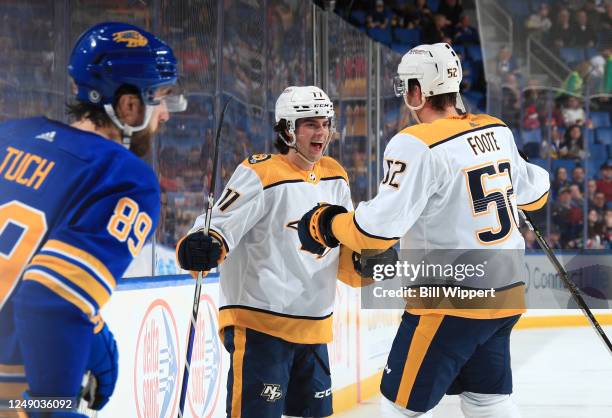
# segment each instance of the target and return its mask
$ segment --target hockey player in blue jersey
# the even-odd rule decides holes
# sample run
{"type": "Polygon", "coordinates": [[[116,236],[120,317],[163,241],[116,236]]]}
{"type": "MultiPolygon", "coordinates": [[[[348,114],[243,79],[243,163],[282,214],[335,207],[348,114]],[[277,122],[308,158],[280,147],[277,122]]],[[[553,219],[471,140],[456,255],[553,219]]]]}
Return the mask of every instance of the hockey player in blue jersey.
{"type": "MultiPolygon", "coordinates": [[[[184,110],[186,102],[172,90],[177,82],[177,62],[170,47],[150,33],[132,25],[120,23],[101,23],[87,30],[76,42],[68,67],[76,91],[76,101],[67,107],[75,122],[69,125],[41,117],[0,123],[0,397],[5,400],[57,397],[77,399],[84,374],[88,371],[97,379],[96,389],[90,400],[93,409],[101,409],[110,399],[117,377],[117,348],[113,335],[100,317],[100,308],[109,300],[116,282],[155,230],[160,210],[160,191],[155,173],[139,157],[147,152],[151,138],[162,124],[169,119],[169,112],[184,110]]],[[[75,410],[58,410],[43,416],[55,418],[81,417],[75,410]]],[[[29,417],[41,417],[41,412],[27,410],[29,417]]]]}

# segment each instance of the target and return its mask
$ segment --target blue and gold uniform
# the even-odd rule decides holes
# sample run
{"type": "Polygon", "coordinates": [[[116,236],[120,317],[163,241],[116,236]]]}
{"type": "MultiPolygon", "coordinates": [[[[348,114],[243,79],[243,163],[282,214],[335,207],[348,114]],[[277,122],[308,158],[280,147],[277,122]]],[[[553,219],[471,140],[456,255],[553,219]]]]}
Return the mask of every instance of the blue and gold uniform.
{"type": "Polygon", "coordinates": [[[95,134],[76,129],[61,123],[41,117],[0,123],[0,398],[17,398],[26,388],[26,379],[32,394],[45,394],[51,391],[56,396],[74,396],[78,390],[86,367],[94,334],[104,326],[98,313],[109,299],[119,278],[156,228],[160,209],[160,192],[156,176],[149,166],[121,145],[95,134]]]}

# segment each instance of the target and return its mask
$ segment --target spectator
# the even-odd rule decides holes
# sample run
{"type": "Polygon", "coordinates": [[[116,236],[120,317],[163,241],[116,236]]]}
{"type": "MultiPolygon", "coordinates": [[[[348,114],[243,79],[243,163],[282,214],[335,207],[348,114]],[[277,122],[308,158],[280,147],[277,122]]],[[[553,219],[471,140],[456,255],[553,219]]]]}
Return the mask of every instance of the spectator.
{"type": "Polygon", "coordinates": [[[442,42],[448,43],[452,43],[450,31],[450,22],[445,16],[440,14],[436,14],[433,19],[433,22],[426,26],[423,31],[423,42],[427,44],[441,43],[442,42]]]}
{"type": "Polygon", "coordinates": [[[561,166],[556,169],[555,177],[551,185],[553,191],[558,197],[561,189],[568,188],[570,184],[566,168],[561,166]]]}
{"type": "Polygon", "coordinates": [[[596,186],[597,192],[602,192],[605,197],[605,201],[609,202],[612,201],[612,165],[606,161],[600,168],[600,178],[596,182],[596,186]]]}
{"type": "Polygon", "coordinates": [[[564,187],[559,190],[558,199],[553,203],[552,212],[552,218],[556,225],[558,225],[560,229],[562,246],[566,248],[570,245],[569,243],[577,237],[578,229],[570,220],[570,214],[572,210],[571,199],[571,194],[569,188],[564,187]]]}
{"type": "Polygon", "coordinates": [[[608,209],[607,209],[604,214],[604,241],[606,245],[606,249],[612,249],[612,210],[608,209]]]}
{"type": "Polygon", "coordinates": [[[374,10],[369,13],[366,18],[366,24],[368,29],[376,28],[385,29],[389,26],[390,14],[386,8],[383,0],[376,0],[375,6],[374,10]]]}
{"type": "Polygon", "coordinates": [[[582,210],[584,203],[584,199],[581,191],[579,186],[576,184],[571,184],[569,188],[570,191],[572,207],[580,209],[581,215],[582,217],[582,210]]]}
{"type": "Polygon", "coordinates": [[[594,209],[599,215],[603,216],[606,209],[606,201],[605,194],[602,192],[597,191],[599,192],[596,192],[593,201],[593,206],[589,209],[594,209]]]}
{"type": "Polygon", "coordinates": [[[550,233],[548,236],[547,242],[550,248],[554,250],[555,249],[562,249],[561,240],[561,236],[559,228],[557,225],[551,225],[550,233]]]}
{"type": "Polygon", "coordinates": [[[537,13],[531,14],[525,24],[525,26],[529,31],[532,34],[540,38],[550,30],[552,23],[549,17],[550,9],[549,5],[546,3],[541,3],[537,13]]]}
{"type": "Polygon", "coordinates": [[[600,17],[600,29],[604,31],[611,31],[612,29],[612,2],[608,2],[605,9],[606,11],[604,15],[600,17]]]}
{"type": "Polygon", "coordinates": [[[512,55],[512,51],[506,46],[502,46],[498,54],[497,65],[497,74],[503,79],[506,74],[511,74],[518,75],[519,71],[515,60],[512,55]]]}
{"type": "Polygon", "coordinates": [[[591,179],[587,181],[587,192],[586,196],[588,203],[589,207],[591,207],[593,202],[594,197],[597,190],[597,185],[596,181],[597,180],[591,179]]]}
{"type": "Polygon", "coordinates": [[[463,8],[460,0],[443,0],[438,9],[436,14],[441,14],[445,16],[450,22],[453,27],[458,24],[463,13],[463,8]]]}
{"type": "Polygon", "coordinates": [[[520,103],[519,98],[520,92],[517,79],[513,73],[506,73],[503,79],[504,81],[502,85],[502,119],[507,122],[509,126],[516,126],[519,124],[520,114],[520,103]]]}
{"type": "Polygon", "coordinates": [[[588,239],[587,243],[586,248],[593,249],[604,249],[603,244],[605,240],[605,226],[603,221],[603,217],[596,210],[592,209],[588,211],[587,222],[587,229],[588,239]]]}
{"type": "Polygon", "coordinates": [[[413,5],[409,5],[406,7],[406,11],[404,15],[404,26],[408,28],[412,28],[419,27],[423,28],[431,24],[433,20],[433,14],[427,5],[427,0],[415,0],[413,5]]]}
{"type": "Polygon", "coordinates": [[[595,0],[587,0],[584,4],[583,9],[587,16],[588,22],[595,28],[601,28],[601,18],[603,13],[601,11],[597,10],[597,6],[595,0]]]}
{"type": "Polygon", "coordinates": [[[525,113],[523,119],[523,125],[524,129],[531,130],[540,128],[540,124],[538,112],[535,104],[529,104],[525,109],[525,113]]]}
{"type": "Polygon", "coordinates": [[[588,16],[584,10],[579,10],[576,15],[576,24],[572,27],[573,37],[573,46],[579,47],[583,47],[592,48],[597,40],[597,33],[596,29],[592,26],[588,20],[588,16]]]}
{"type": "Polygon", "coordinates": [[[455,26],[454,44],[461,44],[465,45],[472,44],[480,44],[479,36],[476,29],[470,25],[470,19],[469,15],[465,14],[461,16],[459,23],[455,26]]]}
{"type": "Polygon", "coordinates": [[[583,189],[583,188],[585,176],[585,172],[584,168],[580,166],[576,166],[572,171],[572,175],[571,184],[577,186],[582,193],[583,189]]]}
{"type": "Polygon", "coordinates": [[[573,29],[570,23],[570,16],[569,12],[565,7],[559,10],[555,24],[552,28],[550,32],[550,41],[554,44],[556,48],[562,48],[572,46],[573,38],[573,29]]]}
{"type": "MultiPolygon", "coordinates": [[[[561,158],[576,159],[583,159],[585,155],[584,150],[584,142],[581,128],[577,125],[574,125],[567,129],[565,135],[565,139],[560,149],[560,154],[561,158]]],[[[575,167],[574,172],[578,168],[583,169],[580,167],[575,167]]]]}
{"type": "Polygon", "coordinates": [[[553,122],[553,126],[551,128],[551,141],[550,145],[545,139],[542,143],[541,156],[543,158],[548,158],[557,159],[561,158],[561,149],[563,146],[565,141],[561,132],[553,122]]]}
{"type": "Polygon", "coordinates": [[[590,75],[589,80],[590,91],[601,91],[603,88],[603,81],[606,69],[606,64],[612,54],[612,48],[608,47],[602,47],[599,52],[589,60],[591,67],[590,75]]]}
{"type": "Polygon", "coordinates": [[[562,115],[565,127],[569,127],[572,125],[576,125],[580,126],[584,125],[586,119],[586,115],[581,103],[579,99],[574,96],[570,96],[567,100],[566,106],[562,110],[562,115]]]}

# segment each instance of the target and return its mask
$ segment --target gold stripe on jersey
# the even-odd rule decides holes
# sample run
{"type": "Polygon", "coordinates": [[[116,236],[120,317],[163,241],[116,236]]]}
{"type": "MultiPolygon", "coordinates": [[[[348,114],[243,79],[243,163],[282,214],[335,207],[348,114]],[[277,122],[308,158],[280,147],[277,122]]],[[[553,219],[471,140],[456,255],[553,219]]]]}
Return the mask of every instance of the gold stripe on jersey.
{"type": "Polygon", "coordinates": [[[395,403],[404,408],[411,409],[408,402],[419,371],[425,357],[428,351],[432,341],[444,318],[444,315],[430,315],[421,317],[415,330],[411,341],[395,401],[395,403]]]}
{"type": "MultiPolygon", "coordinates": [[[[21,399],[24,391],[28,390],[28,385],[24,382],[0,382],[0,400],[13,399],[21,399]]],[[[8,414],[8,410],[4,412],[0,411],[0,418],[5,417],[15,417],[18,415],[1,415],[4,413],[8,414]]]]}
{"type": "Polygon", "coordinates": [[[94,315],[94,307],[86,301],[85,301],[83,297],[77,294],[76,292],[63,287],[60,283],[53,280],[48,277],[42,272],[34,270],[27,270],[23,277],[23,280],[30,280],[35,281],[43,285],[80,309],[87,315],[94,315]]]}
{"type": "Polygon", "coordinates": [[[270,335],[277,337],[289,342],[301,344],[318,344],[327,343],[332,341],[332,330],[333,318],[332,313],[328,316],[320,318],[294,317],[289,316],[247,307],[236,306],[222,307],[219,312],[219,333],[227,326],[245,327],[270,335]]]}
{"type": "Polygon", "coordinates": [[[16,365],[0,364],[0,375],[16,375],[25,376],[25,370],[23,365],[16,365]]]}
{"type": "Polygon", "coordinates": [[[386,238],[373,235],[365,231],[359,226],[354,218],[354,212],[349,212],[334,216],[332,223],[332,232],[336,239],[354,251],[360,253],[365,249],[375,249],[385,250],[394,245],[399,239],[398,237],[386,238]]]}
{"type": "Polygon", "coordinates": [[[89,295],[97,304],[100,309],[110,298],[110,293],[96,278],[80,267],[61,258],[44,254],[38,254],[33,258],[29,267],[33,267],[40,266],[45,267],[55,272],[67,280],[73,283],[81,289],[85,293],[89,295]]]}
{"type": "Polygon", "coordinates": [[[116,282],[114,277],[103,262],[91,254],[74,246],[58,240],[48,240],[42,248],[41,251],[47,250],[57,252],[70,258],[72,258],[88,267],[105,282],[113,290],[116,286],[116,282]]]}
{"type": "Polygon", "coordinates": [[[549,194],[548,190],[543,196],[534,201],[533,202],[522,205],[518,205],[518,208],[524,211],[534,211],[539,209],[543,207],[546,203],[548,199],[549,194]]]}
{"type": "Polygon", "coordinates": [[[231,418],[241,418],[243,388],[243,370],[244,358],[246,347],[246,329],[239,327],[234,327],[234,351],[232,357],[233,381],[232,385],[231,412],[231,418]]]}
{"type": "Polygon", "coordinates": [[[399,133],[410,135],[419,139],[430,148],[443,142],[465,134],[469,132],[496,126],[506,126],[501,120],[485,114],[466,114],[458,116],[451,116],[446,118],[442,118],[430,123],[422,123],[405,128],[399,133]]]}
{"type": "Polygon", "coordinates": [[[493,319],[509,317],[526,312],[525,303],[525,286],[521,284],[504,290],[496,291],[494,298],[490,297],[474,298],[468,301],[465,298],[459,301],[447,298],[439,299],[441,298],[410,298],[410,304],[406,306],[406,311],[415,315],[421,315],[438,314],[475,319],[493,319]]]}
{"type": "Polygon", "coordinates": [[[264,189],[286,183],[299,182],[306,182],[316,184],[323,180],[340,179],[344,179],[348,184],[348,176],[346,172],[339,163],[332,158],[325,156],[318,162],[314,165],[313,170],[302,170],[297,167],[288,161],[287,157],[279,154],[274,154],[269,159],[252,164],[248,158],[242,162],[242,165],[251,169],[258,175],[264,189]]]}

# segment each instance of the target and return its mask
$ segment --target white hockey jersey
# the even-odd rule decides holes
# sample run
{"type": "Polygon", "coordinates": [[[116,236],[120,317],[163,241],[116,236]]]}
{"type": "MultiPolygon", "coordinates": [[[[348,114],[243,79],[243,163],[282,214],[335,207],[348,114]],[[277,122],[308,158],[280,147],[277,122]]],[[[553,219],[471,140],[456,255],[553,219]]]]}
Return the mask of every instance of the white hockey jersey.
{"type": "MultiPolygon", "coordinates": [[[[391,139],[384,152],[384,177],[376,197],[369,201],[359,204],[354,213],[342,214],[334,218],[332,229],[339,241],[354,250],[387,248],[399,240],[401,249],[473,249],[484,248],[507,249],[524,249],[524,241],[517,225],[519,219],[517,207],[527,211],[539,209],[546,203],[549,187],[549,174],[541,168],[526,162],[520,157],[511,132],[503,122],[490,116],[469,114],[440,119],[406,128],[391,139]]],[[[520,313],[523,309],[493,311],[484,309],[462,310],[456,309],[437,312],[451,315],[478,318],[502,317],[520,313]]],[[[516,285],[511,291],[515,297],[524,300],[524,288],[516,285]]],[[[432,313],[432,310],[408,310],[413,313],[432,313]]],[[[511,278],[519,283],[523,278],[511,278]]]]}
{"type": "MultiPolygon", "coordinates": [[[[291,342],[308,344],[326,343],[332,340],[332,312],[336,288],[336,277],[342,276],[339,272],[339,248],[332,249],[320,256],[302,250],[297,231],[297,224],[303,214],[320,202],[340,205],[353,210],[346,171],[331,157],[323,157],[310,172],[301,170],[290,163],[284,156],[259,154],[246,159],[234,172],[212,212],[211,235],[218,237],[228,254],[224,262],[219,266],[221,294],[219,318],[221,329],[230,325],[247,327],[291,342]]],[[[200,229],[204,226],[204,215],[198,217],[192,231],[200,229]]]]}

